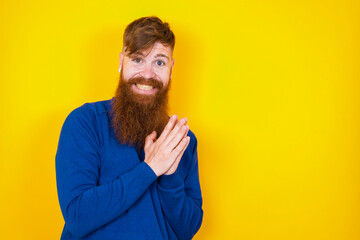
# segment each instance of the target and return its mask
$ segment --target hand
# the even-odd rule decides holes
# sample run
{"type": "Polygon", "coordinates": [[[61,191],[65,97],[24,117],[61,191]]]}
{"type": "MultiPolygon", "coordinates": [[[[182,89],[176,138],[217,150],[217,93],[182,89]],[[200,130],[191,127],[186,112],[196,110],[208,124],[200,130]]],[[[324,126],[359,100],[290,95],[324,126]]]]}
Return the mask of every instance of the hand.
{"type": "Polygon", "coordinates": [[[190,142],[190,137],[187,136],[189,129],[188,127],[187,130],[184,136],[187,138],[187,142],[185,147],[183,148],[182,152],[178,155],[173,164],[169,169],[168,171],[163,174],[165,175],[170,175],[174,173],[177,169],[179,163],[183,155],[183,154],[190,142]]]}
{"type": "Polygon", "coordinates": [[[176,170],[183,153],[188,145],[190,138],[186,136],[189,129],[188,125],[186,125],[187,120],[186,118],[180,119],[177,123],[177,116],[175,115],[170,118],[170,119],[159,138],[156,141],[156,133],[155,131],[146,137],[144,149],[145,155],[145,162],[150,166],[157,176],[160,176],[166,173],[169,174],[173,173],[176,170]]]}

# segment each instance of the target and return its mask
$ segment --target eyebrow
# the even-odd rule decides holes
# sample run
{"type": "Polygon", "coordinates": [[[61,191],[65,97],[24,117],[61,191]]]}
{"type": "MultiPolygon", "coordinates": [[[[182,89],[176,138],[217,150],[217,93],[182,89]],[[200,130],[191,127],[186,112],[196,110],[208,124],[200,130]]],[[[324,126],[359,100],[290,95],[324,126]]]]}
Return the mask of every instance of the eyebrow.
{"type": "MultiPolygon", "coordinates": [[[[145,55],[141,52],[138,52],[128,55],[130,57],[144,57],[145,55]]],[[[168,60],[170,59],[167,55],[162,53],[159,53],[155,55],[154,58],[163,57],[161,58],[166,58],[168,60]]]]}
{"type": "Polygon", "coordinates": [[[136,52],[132,54],[128,54],[129,57],[133,57],[142,56],[146,56],[142,53],[140,52],[136,52]]]}
{"type": "Polygon", "coordinates": [[[168,59],[170,58],[166,55],[161,53],[158,54],[157,55],[156,53],[155,58],[158,57],[162,57],[168,59]]]}

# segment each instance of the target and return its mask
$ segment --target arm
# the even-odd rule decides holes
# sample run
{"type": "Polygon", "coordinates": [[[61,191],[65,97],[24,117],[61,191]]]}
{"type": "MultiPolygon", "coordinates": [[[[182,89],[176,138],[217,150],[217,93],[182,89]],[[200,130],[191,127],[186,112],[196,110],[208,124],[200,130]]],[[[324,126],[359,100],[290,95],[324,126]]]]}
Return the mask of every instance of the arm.
{"type": "Polygon", "coordinates": [[[148,163],[159,178],[159,183],[157,187],[160,201],[166,222],[172,232],[171,236],[177,235],[176,239],[191,239],[200,227],[202,220],[203,213],[202,208],[202,200],[199,182],[198,172],[197,151],[197,142],[195,137],[192,133],[192,143],[190,146],[191,150],[185,151],[189,145],[190,141],[190,136],[187,136],[189,129],[186,118],[180,119],[177,123],[177,116],[173,115],[170,119],[168,124],[157,140],[155,132],[147,136],[144,149],[145,154],[145,158],[144,162],[148,163]],[[186,171],[181,178],[177,170],[181,159],[181,170],[186,171]]]}
{"type": "Polygon", "coordinates": [[[190,155],[189,153],[191,165],[188,169],[187,176],[185,180],[181,178],[178,172],[176,172],[170,175],[162,175],[158,180],[158,191],[165,218],[178,238],[179,239],[191,239],[199,229],[201,225],[203,216],[202,201],[199,179],[198,169],[197,146],[196,137],[194,147],[190,155]]]}
{"type": "Polygon", "coordinates": [[[144,162],[139,164],[129,171],[123,174],[116,179],[104,185],[98,185],[100,161],[98,153],[100,146],[100,139],[96,123],[96,116],[86,109],[76,109],[69,115],[64,124],[61,132],[56,159],[56,174],[59,200],[61,209],[67,226],[74,235],[80,237],[84,236],[117,218],[129,208],[148,188],[157,177],[148,165],[144,162]]]}

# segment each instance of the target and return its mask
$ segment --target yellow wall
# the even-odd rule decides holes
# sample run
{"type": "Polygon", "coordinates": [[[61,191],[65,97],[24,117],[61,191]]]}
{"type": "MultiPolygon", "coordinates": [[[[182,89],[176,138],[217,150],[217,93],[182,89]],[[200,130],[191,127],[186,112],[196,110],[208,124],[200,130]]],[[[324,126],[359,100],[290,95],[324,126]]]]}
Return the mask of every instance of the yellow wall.
{"type": "Polygon", "coordinates": [[[351,240],[360,239],[360,69],[360,2],[355,0],[331,1],[264,1],[229,1],[137,1],[95,0],[79,1],[1,0],[0,5],[0,110],[0,239],[60,239],[63,222],[57,199],[54,162],[58,138],[63,121],[69,112],[83,103],[111,98],[117,85],[118,55],[122,45],[122,33],[128,23],[141,16],[156,15],[170,23],[176,35],[175,62],[171,95],[171,113],[188,117],[190,126],[199,140],[200,173],[204,200],[204,219],[202,227],[195,239],[277,239],[339,239],[351,240]]]}

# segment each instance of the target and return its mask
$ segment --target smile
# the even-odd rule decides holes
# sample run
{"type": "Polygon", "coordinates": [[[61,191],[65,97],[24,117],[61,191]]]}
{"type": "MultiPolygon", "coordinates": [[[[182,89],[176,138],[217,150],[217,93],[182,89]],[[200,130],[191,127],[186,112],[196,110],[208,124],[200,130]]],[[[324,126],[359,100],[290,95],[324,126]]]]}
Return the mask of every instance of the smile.
{"type": "Polygon", "coordinates": [[[143,95],[152,95],[156,93],[159,89],[153,86],[145,84],[141,84],[137,83],[136,84],[132,84],[132,89],[135,93],[143,95]]]}
{"type": "Polygon", "coordinates": [[[142,90],[149,90],[153,89],[153,86],[141,84],[136,84],[137,88],[141,89],[142,90]]]}

